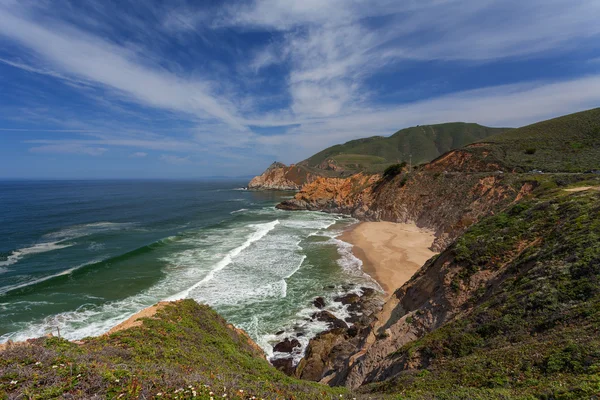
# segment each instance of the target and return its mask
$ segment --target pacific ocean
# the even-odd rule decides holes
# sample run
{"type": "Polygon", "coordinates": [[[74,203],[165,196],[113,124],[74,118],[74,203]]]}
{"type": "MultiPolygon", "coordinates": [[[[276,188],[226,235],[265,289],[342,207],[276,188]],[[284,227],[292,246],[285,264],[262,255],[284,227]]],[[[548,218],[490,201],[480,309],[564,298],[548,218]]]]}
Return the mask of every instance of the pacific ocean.
{"type": "Polygon", "coordinates": [[[350,245],[335,238],[343,229],[357,221],[345,216],[313,212],[288,212],[275,209],[277,203],[294,194],[290,192],[257,192],[244,190],[245,181],[14,181],[0,182],[0,342],[25,339],[54,333],[73,340],[101,334],[138,311],[159,301],[192,298],[213,307],[230,322],[246,331],[270,355],[279,330],[303,333],[298,338],[304,347],[313,335],[326,328],[324,323],[309,320],[316,310],[311,301],[318,296],[326,297],[329,311],[343,318],[346,314],[344,306],[330,299],[360,286],[378,287],[362,270],[360,261],[352,255],[350,245]]]}

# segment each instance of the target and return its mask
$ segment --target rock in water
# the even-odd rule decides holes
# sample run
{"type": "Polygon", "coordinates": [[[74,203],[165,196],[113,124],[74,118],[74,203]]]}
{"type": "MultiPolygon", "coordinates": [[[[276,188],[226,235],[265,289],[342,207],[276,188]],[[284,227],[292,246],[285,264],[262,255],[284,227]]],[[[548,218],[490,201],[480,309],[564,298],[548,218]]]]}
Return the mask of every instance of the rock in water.
{"type": "Polygon", "coordinates": [[[292,339],[286,338],[286,339],[274,346],[273,351],[278,352],[290,353],[292,352],[294,348],[299,347],[301,346],[299,341],[296,339],[292,339]]]}
{"type": "Polygon", "coordinates": [[[329,311],[322,311],[312,314],[312,318],[322,322],[326,322],[333,328],[348,328],[348,326],[345,322],[338,318],[329,311]]]}
{"type": "Polygon", "coordinates": [[[348,293],[348,294],[334,298],[334,301],[339,302],[340,302],[344,305],[350,304],[354,304],[360,301],[360,297],[358,294],[352,293],[348,293]]]}
{"type": "Polygon", "coordinates": [[[313,305],[318,308],[321,309],[324,307],[325,307],[325,301],[323,297],[318,297],[313,301],[313,305]]]}

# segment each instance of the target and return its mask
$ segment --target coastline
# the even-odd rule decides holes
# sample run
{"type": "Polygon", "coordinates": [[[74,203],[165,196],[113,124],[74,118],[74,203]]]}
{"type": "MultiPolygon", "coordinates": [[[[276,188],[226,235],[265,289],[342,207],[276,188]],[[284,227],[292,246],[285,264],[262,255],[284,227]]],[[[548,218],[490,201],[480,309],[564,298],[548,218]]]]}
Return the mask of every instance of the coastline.
{"type": "Polygon", "coordinates": [[[360,222],[342,233],[338,238],[353,245],[352,253],[363,262],[363,271],[375,280],[389,296],[411,278],[426,261],[437,253],[429,250],[435,238],[433,231],[421,228],[412,223],[382,222],[360,222]]]}

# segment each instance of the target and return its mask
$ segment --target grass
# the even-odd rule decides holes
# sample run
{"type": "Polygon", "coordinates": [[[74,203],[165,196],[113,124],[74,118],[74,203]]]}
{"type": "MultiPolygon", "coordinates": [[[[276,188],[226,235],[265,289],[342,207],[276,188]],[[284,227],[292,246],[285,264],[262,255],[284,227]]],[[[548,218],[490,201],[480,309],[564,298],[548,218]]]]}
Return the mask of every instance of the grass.
{"type": "Polygon", "coordinates": [[[489,151],[508,169],[524,172],[536,169],[548,172],[582,172],[600,169],[600,108],[593,109],[541,122],[485,138],[487,146],[472,151],[489,151]]]}
{"type": "Polygon", "coordinates": [[[382,172],[388,166],[404,161],[408,162],[412,154],[413,164],[427,162],[450,150],[455,149],[497,133],[506,131],[506,128],[491,128],[475,124],[458,122],[434,125],[424,125],[401,130],[389,137],[383,137],[379,136],[355,140],[328,148],[301,162],[304,166],[316,168],[326,160],[332,160],[344,169],[355,172],[360,171],[374,173],[382,172]]]}
{"type": "Polygon", "coordinates": [[[58,338],[40,338],[25,346],[14,346],[0,354],[0,398],[50,399],[59,397],[74,398],[94,398],[135,399],[140,398],[201,399],[222,398],[225,393],[228,398],[241,399],[261,398],[276,399],[316,399],[349,398],[345,389],[328,387],[291,378],[276,370],[263,358],[261,352],[252,347],[245,337],[232,330],[220,316],[207,306],[197,304],[192,300],[187,300],[166,307],[157,314],[158,319],[145,319],[143,325],[106,336],[85,339],[83,344],[77,344],[58,338]]]}

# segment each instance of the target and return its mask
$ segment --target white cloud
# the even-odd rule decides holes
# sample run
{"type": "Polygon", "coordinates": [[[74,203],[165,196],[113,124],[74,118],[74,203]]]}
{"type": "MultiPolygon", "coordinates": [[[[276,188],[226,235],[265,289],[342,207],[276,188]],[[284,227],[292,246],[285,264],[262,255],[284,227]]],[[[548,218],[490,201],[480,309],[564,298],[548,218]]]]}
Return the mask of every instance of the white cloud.
{"type": "Polygon", "coordinates": [[[297,162],[330,145],[358,138],[380,135],[387,136],[400,129],[411,126],[455,121],[474,122],[490,126],[507,127],[517,127],[560,115],[579,111],[600,106],[600,74],[564,82],[539,82],[515,85],[506,85],[461,92],[413,103],[375,108],[368,108],[338,115],[331,117],[296,120],[292,119],[278,119],[247,121],[253,124],[275,124],[288,125],[296,123],[301,125],[286,134],[256,137],[264,152],[277,154],[283,162],[297,162]]]}
{"type": "MultiPolygon", "coordinates": [[[[405,104],[382,104],[378,90],[370,86],[369,79],[390,65],[400,72],[405,64],[423,60],[464,65],[552,54],[582,49],[600,39],[600,0],[423,0],[419,1],[315,0],[254,0],[216,10],[199,10],[183,7],[163,13],[160,26],[135,26],[142,31],[159,30],[154,35],[198,36],[207,46],[218,46],[205,38],[226,33],[224,28],[243,34],[250,30],[274,33],[262,46],[233,49],[237,70],[243,72],[242,76],[205,76],[180,65],[171,53],[141,53],[139,43],[115,43],[61,21],[40,17],[17,2],[0,1],[0,35],[23,45],[34,56],[0,60],[22,70],[101,88],[104,97],[124,99],[170,112],[196,127],[188,128],[187,135],[178,132],[155,137],[139,132],[128,135],[116,129],[106,129],[86,140],[36,140],[41,148],[103,149],[112,146],[185,153],[209,152],[235,158],[255,154],[273,154],[287,162],[297,161],[328,145],[371,135],[388,135],[398,129],[411,125],[461,120],[493,125],[513,126],[600,105],[599,76],[588,76],[561,82],[532,82],[453,93],[405,104]],[[279,93],[264,93],[259,83],[251,86],[248,76],[259,81],[275,80],[279,93]],[[285,133],[262,135],[251,131],[247,126],[286,127],[285,133]],[[266,67],[278,64],[284,75],[270,76],[266,67]]],[[[192,162],[190,157],[163,155],[161,161],[182,165],[192,162]]],[[[102,107],[113,107],[108,100],[104,103],[102,107]]]]}
{"type": "Polygon", "coordinates": [[[130,154],[129,158],[142,158],[147,156],[148,154],[145,152],[137,152],[130,154]]]}
{"type": "Polygon", "coordinates": [[[128,49],[114,45],[67,25],[55,23],[50,30],[24,16],[12,12],[0,6],[0,34],[13,39],[32,50],[40,57],[64,73],[117,90],[130,99],[143,104],[175,111],[190,113],[202,118],[215,118],[226,123],[235,129],[244,129],[235,115],[235,108],[227,101],[210,94],[209,84],[198,80],[190,81],[155,67],[150,67],[143,64],[137,55],[128,49]]]}
{"type": "Polygon", "coordinates": [[[46,153],[69,154],[77,154],[95,156],[99,156],[103,154],[109,150],[107,148],[86,146],[86,145],[74,143],[60,143],[58,144],[51,144],[35,147],[30,148],[29,151],[36,153],[46,153]]]}

